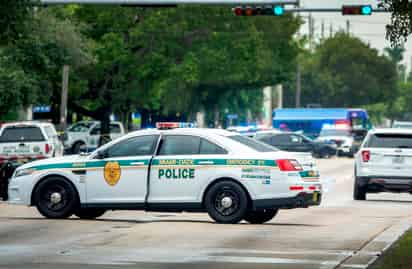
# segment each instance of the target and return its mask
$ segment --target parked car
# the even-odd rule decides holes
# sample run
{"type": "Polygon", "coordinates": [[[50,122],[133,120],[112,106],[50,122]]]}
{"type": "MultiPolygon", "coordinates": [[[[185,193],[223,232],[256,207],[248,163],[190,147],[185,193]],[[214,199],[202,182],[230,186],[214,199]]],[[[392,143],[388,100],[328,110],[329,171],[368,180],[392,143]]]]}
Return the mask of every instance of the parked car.
{"type": "Polygon", "coordinates": [[[412,153],[412,129],[393,129],[378,129],[369,131],[360,149],[355,158],[355,173],[354,196],[354,200],[365,200],[367,193],[388,192],[407,192],[412,193],[411,175],[412,153]]]}
{"type": "Polygon", "coordinates": [[[63,146],[59,139],[54,125],[50,123],[30,121],[26,122],[4,123],[0,129],[0,163],[10,160],[16,161],[20,163],[24,163],[33,160],[41,159],[59,156],[63,155],[63,146]]]}
{"type": "Polygon", "coordinates": [[[285,151],[298,152],[311,152],[313,156],[321,158],[328,158],[332,156],[336,155],[337,151],[336,144],[320,141],[315,141],[303,135],[295,133],[290,132],[270,131],[264,131],[256,133],[255,138],[260,141],[264,142],[275,147],[285,151]]]}
{"type": "MultiPolygon", "coordinates": [[[[74,124],[67,129],[64,135],[63,140],[65,151],[72,154],[77,154],[81,152],[89,152],[95,150],[99,146],[99,142],[101,130],[101,126],[99,121],[81,121],[75,124],[74,124]]],[[[112,140],[122,136],[125,134],[125,130],[121,122],[114,121],[110,123],[110,139],[112,140]]]]}

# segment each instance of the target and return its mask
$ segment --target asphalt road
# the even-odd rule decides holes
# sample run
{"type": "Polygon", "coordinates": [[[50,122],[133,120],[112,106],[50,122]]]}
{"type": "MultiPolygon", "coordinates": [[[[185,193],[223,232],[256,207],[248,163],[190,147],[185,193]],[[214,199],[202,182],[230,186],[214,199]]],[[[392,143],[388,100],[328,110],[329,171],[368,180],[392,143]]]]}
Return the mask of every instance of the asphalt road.
{"type": "Polygon", "coordinates": [[[262,225],[252,225],[245,223],[234,225],[221,225],[213,223],[206,214],[187,214],[149,213],[130,211],[118,211],[108,213],[96,221],[84,221],[74,218],[67,220],[48,220],[41,217],[34,208],[15,206],[0,203],[0,268],[195,268],[258,268],[364,268],[370,262],[412,223],[412,196],[408,194],[380,194],[368,195],[368,201],[352,201],[353,171],[353,159],[340,159],[322,160],[318,162],[323,178],[328,180],[327,187],[328,191],[321,206],[308,209],[283,210],[269,223],[262,225]]]}

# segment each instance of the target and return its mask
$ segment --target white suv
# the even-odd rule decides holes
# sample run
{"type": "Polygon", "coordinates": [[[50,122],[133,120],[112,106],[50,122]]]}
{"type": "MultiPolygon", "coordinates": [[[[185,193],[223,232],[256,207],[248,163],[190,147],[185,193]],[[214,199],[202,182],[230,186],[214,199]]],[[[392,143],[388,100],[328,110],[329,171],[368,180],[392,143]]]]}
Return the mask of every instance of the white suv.
{"type": "Polygon", "coordinates": [[[63,152],[63,146],[59,139],[56,131],[54,125],[50,123],[38,122],[32,121],[34,122],[20,122],[3,124],[0,130],[0,162],[8,161],[15,161],[20,163],[24,163],[33,160],[41,159],[58,156],[61,156],[63,152]]]}
{"type": "Polygon", "coordinates": [[[412,130],[402,129],[377,129],[369,131],[356,156],[355,163],[355,173],[354,200],[365,200],[367,192],[407,192],[412,193],[412,130]]]}
{"type": "MultiPolygon", "coordinates": [[[[95,150],[99,145],[100,133],[101,127],[99,121],[81,121],[74,124],[67,129],[64,135],[63,141],[65,150],[66,151],[73,154],[77,154],[81,152],[89,152],[95,150]]],[[[114,121],[110,123],[110,136],[111,140],[115,139],[126,134],[122,123],[120,122],[114,121]]]]}

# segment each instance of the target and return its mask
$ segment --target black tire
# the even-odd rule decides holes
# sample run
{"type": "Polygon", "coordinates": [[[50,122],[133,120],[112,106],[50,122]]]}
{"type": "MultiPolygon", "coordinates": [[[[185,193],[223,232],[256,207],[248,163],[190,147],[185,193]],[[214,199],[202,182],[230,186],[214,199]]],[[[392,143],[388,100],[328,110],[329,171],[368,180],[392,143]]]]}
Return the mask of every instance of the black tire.
{"type": "Polygon", "coordinates": [[[365,187],[363,187],[359,186],[358,181],[355,176],[354,190],[353,194],[354,200],[366,200],[366,194],[367,192],[365,187]]]}
{"type": "Polygon", "coordinates": [[[81,151],[81,147],[84,146],[84,143],[80,142],[77,142],[73,145],[72,150],[72,154],[79,154],[81,151]]]}
{"type": "Polygon", "coordinates": [[[278,211],[278,209],[265,209],[267,210],[254,211],[250,211],[245,215],[244,220],[252,224],[262,224],[271,220],[277,215],[278,211]]]}
{"type": "Polygon", "coordinates": [[[87,219],[92,220],[90,219],[95,219],[103,215],[106,211],[106,209],[92,208],[78,208],[80,209],[76,210],[74,214],[81,219],[87,219]]]}
{"type": "Polygon", "coordinates": [[[76,191],[72,184],[63,178],[59,177],[50,177],[39,183],[34,192],[34,204],[42,215],[47,218],[58,219],[62,219],[70,217],[79,206],[79,199],[76,191]],[[55,195],[55,201],[53,201],[53,195],[55,195]]]}
{"type": "Polygon", "coordinates": [[[244,217],[247,212],[248,208],[248,198],[247,194],[242,187],[238,184],[232,181],[226,180],[215,183],[210,189],[209,189],[205,196],[204,204],[207,211],[210,217],[218,223],[229,224],[234,224],[240,222],[244,217]],[[225,201],[229,204],[224,205],[225,201]]]}

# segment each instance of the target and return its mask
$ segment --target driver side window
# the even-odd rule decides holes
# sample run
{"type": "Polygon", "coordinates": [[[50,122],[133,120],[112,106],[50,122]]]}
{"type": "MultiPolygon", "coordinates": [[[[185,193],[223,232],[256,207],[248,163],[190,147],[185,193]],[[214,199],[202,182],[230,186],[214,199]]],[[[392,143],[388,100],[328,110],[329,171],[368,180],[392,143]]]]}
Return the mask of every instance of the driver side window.
{"type": "Polygon", "coordinates": [[[140,156],[153,155],[155,150],[156,145],[159,136],[155,135],[148,136],[139,136],[130,138],[122,141],[113,145],[105,151],[105,158],[125,157],[140,156]]]}

